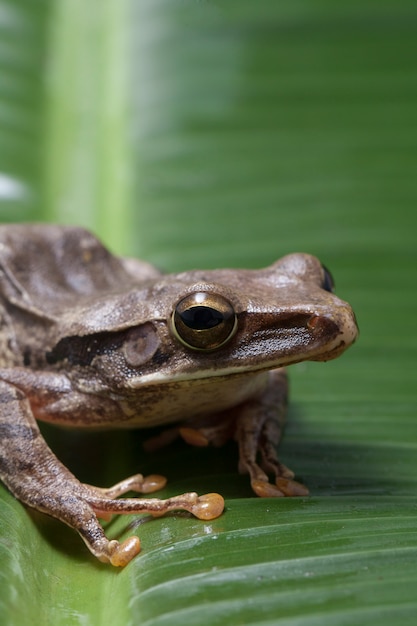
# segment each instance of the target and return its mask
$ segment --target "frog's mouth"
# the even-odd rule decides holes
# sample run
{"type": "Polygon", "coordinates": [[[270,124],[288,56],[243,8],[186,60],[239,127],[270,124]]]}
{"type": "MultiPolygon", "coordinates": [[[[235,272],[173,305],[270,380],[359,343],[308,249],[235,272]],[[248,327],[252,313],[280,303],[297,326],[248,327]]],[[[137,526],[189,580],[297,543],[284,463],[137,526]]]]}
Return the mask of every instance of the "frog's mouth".
{"type": "Polygon", "coordinates": [[[340,343],[331,350],[323,354],[318,355],[314,357],[309,358],[308,360],[313,361],[319,361],[323,362],[335,359],[343,353],[351,344],[346,344],[345,341],[341,340],[340,343]]]}

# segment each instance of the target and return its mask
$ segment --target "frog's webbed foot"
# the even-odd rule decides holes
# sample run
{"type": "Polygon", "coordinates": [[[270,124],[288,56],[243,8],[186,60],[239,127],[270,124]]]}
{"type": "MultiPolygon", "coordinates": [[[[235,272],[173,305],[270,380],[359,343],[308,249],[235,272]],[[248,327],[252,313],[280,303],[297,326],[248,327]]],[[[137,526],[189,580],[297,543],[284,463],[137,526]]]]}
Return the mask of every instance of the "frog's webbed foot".
{"type": "Polygon", "coordinates": [[[308,495],[308,488],[294,480],[294,473],[279,461],[276,449],[281,438],[286,407],[287,391],[287,381],[285,371],[281,369],[270,372],[269,384],[263,395],[242,405],[236,424],[235,437],[239,447],[239,472],[249,474],[253,491],[261,497],[302,496],[308,495]],[[269,482],[268,474],[272,474],[274,478],[274,483],[269,482]]]}

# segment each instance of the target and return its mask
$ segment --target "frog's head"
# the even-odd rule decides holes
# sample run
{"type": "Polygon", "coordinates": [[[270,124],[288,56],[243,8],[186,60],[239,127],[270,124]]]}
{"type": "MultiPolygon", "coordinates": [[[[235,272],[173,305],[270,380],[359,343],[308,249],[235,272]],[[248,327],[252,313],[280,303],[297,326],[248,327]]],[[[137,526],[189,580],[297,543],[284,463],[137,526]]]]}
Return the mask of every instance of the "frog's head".
{"type": "Polygon", "coordinates": [[[252,367],[271,368],[302,360],[328,360],[337,356],[353,343],[358,331],[355,317],[350,306],[333,294],[334,284],[331,274],[316,258],[305,254],[293,254],[285,257],[266,269],[254,271],[236,270],[191,273],[194,281],[177,301],[170,316],[169,325],[172,334],[188,349],[203,353],[213,353],[223,349],[239,365],[245,354],[252,367]]]}
{"type": "Polygon", "coordinates": [[[262,270],[226,270],[194,271],[158,277],[141,287],[123,292],[97,302],[76,316],[76,325],[60,344],[61,354],[72,352],[73,361],[80,355],[103,377],[114,386],[134,389],[148,385],[272,369],[304,360],[328,360],[336,357],[354,342],[358,332],[355,317],[350,305],[333,294],[333,282],[329,273],[316,258],[305,254],[291,254],[262,270]],[[79,348],[74,347],[74,341],[79,341],[79,348]]]}

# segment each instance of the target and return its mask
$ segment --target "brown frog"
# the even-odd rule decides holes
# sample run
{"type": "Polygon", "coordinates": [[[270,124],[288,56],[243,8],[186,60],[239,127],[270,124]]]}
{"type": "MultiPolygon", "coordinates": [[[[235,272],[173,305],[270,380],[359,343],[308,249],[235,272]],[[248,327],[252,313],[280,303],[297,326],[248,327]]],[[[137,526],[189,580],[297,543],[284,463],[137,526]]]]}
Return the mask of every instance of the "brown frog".
{"type": "Polygon", "coordinates": [[[93,554],[102,561],[123,567],[141,550],[136,535],[121,542],[107,539],[97,518],[123,513],[148,513],[156,517],[174,509],[185,509],[201,519],[214,519],[222,513],[225,504],[221,495],[188,493],[167,499],[117,497],[131,490],[146,494],[165,486],[164,477],[135,475],[108,489],[80,483],[50,450],[39,431],[36,419],[75,428],[141,428],[178,422],[150,446],[157,446],[179,434],[193,445],[221,444],[231,437],[238,442],[240,472],[248,473],[253,490],[259,496],[292,496],[308,494],[307,489],[293,479],[295,475],[278,460],[276,449],[281,435],[287,392],[284,366],[304,360],[325,361],[339,356],[357,337],[357,327],[351,307],[333,294],[331,276],[315,257],[305,254],[290,254],[265,269],[196,271],[164,275],[145,262],[113,256],[91,233],[79,228],[42,225],[9,225],[0,227],[0,377],[1,399],[0,430],[0,477],[17,499],[27,505],[55,517],[77,530],[93,554]]]}

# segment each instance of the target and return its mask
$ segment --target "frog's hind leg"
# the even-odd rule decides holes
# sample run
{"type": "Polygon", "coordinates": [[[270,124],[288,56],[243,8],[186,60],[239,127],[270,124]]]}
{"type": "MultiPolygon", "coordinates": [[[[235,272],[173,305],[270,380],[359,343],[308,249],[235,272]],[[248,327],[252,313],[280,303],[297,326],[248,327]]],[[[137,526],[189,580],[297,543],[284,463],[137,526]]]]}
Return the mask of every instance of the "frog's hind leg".
{"type": "Polygon", "coordinates": [[[0,477],[17,499],[28,506],[55,517],[78,532],[92,553],[100,560],[118,566],[125,566],[140,550],[140,542],[137,536],[130,537],[121,543],[107,538],[97,516],[126,513],[149,513],[156,517],[173,510],[183,509],[204,520],[216,518],[222,513],[224,506],[223,498],[218,493],[199,496],[195,493],[188,493],[164,500],[143,498],[113,499],[129,490],[147,493],[163,486],[165,478],[158,476],[143,477],[137,474],[108,489],[104,489],[81,483],[55,456],[42,437],[31,409],[30,402],[22,391],[8,383],[0,380],[0,477]]]}
{"type": "Polygon", "coordinates": [[[287,401],[288,385],[285,371],[281,369],[270,372],[269,384],[261,396],[247,402],[241,406],[240,413],[236,421],[235,437],[239,447],[239,472],[249,474],[252,488],[257,495],[263,497],[298,496],[308,494],[308,489],[303,485],[293,480],[295,474],[278,460],[277,447],[282,436],[287,401]],[[269,482],[268,474],[273,474],[275,478],[275,485],[269,482]]]}

